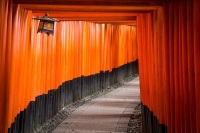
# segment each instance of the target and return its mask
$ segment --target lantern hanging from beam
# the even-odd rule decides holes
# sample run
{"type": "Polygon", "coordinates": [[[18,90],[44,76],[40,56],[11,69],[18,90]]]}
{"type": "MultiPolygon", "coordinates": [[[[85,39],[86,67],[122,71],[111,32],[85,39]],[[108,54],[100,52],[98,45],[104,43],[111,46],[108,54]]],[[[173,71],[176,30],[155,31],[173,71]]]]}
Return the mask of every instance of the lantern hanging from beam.
{"type": "Polygon", "coordinates": [[[45,16],[42,17],[32,18],[40,21],[39,22],[37,33],[39,32],[44,33],[48,34],[47,35],[51,34],[54,35],[54,23],[57,22],[58,22],[58,20],[48,17],[48,13],[45,13],[45,16]]]}

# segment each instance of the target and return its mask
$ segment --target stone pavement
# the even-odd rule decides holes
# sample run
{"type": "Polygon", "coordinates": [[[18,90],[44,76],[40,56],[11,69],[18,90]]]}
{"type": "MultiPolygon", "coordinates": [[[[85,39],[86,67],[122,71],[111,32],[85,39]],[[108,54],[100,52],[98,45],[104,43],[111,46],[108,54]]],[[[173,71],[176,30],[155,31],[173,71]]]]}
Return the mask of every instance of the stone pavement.
{"type": "Polygon", "coordinates": [[[140,103],[139,81],[139,77],[136,77],[131,81],[116,89],[104,95],[94,99],[84,104],[78,108],[67,117],[53,132],[54,133],[119,133],[119,132],[123,133],[127,131],[127,125],[134,108],[140,103]]]}

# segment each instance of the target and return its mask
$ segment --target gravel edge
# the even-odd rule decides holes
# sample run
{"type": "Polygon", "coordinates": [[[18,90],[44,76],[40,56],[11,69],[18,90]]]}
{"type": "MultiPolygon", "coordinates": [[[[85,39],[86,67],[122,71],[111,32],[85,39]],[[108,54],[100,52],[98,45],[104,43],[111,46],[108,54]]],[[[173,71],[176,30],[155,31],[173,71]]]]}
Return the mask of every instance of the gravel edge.
{"type": "Polygon", "coordinates": [[[108,87],[102,91],[97,92],[92,95],[91,95],[80,100],[72,104],[68,105],[63,108],[54,116],[50,119],[48,120],[42,125],[33,131],[33,133],[50,133],[72,113],[72,112],[85,103],[92,100],[93,99],[106,94],[111,91],[121,86],[125,83],[129,82],[139,75],[135,74],[134,75],[127,78],[126,78],[120,82],[108,87]]]}
{"type": "Polygon", "coordinates": [[[130,118],[127,129],[127,133],[142,133],[142,122],[141,107],[141,103],[139,103],[135,108],[130,118]]]}

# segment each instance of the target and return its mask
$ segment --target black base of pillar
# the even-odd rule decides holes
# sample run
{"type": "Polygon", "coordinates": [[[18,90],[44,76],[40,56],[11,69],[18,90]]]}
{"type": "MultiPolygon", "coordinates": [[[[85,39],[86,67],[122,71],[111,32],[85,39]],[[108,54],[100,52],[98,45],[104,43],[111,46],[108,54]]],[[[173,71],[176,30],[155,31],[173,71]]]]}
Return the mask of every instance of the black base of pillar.
{"type": "Polygon", "coordinates": [[[164,125],[159,123],[158,119],[154,116],[153,112],[150,111],[148,107],[142,104],[141,105],[142,121],[142,133],[167,133],[167,127],[164,125]]]}

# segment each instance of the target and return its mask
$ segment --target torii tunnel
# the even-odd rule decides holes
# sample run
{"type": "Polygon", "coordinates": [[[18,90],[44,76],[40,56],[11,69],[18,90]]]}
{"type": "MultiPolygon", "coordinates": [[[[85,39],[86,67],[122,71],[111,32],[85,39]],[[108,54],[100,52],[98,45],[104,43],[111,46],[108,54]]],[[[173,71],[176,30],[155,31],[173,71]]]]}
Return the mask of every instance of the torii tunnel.
{"type": "Polygon", "coordinates": [[[121,80],[138,72],[140,79],[140,88],[142,107],[142,133],[200,133],[200,33],[200,0],[1,0],[0,3],[0,133],[13,132],[18,133],[22,132],[29,133],[50,118],[63,107],[85,97],[103,89],[121,80]],[[50,17],[61,20],[55,23],[55,31],[54,35],[49,35],[37,33],[38,21],[33,19],[34,17],[43,16],[47,10],[50,17]]]}

